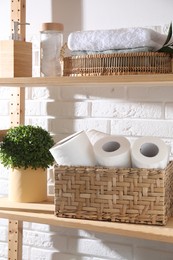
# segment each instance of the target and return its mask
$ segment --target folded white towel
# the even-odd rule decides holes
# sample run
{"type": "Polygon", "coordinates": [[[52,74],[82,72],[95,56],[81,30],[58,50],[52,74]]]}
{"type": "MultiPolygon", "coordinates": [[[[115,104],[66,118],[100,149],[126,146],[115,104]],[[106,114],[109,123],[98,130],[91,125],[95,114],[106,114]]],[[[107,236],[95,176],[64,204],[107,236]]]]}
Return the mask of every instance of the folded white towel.
{"type": "Polygon", "coordinates": [[[73,32],[69,35],[68,40],[68,48],[72,51],[84,51],[88,50],[93,51],[102,51],[114,49],[124,49],[131,48],[148,47],[152,47],[154,51],[160,49],[163,45],[167,37],[167,36],[159,33],[151,29],[147,28],[142,28],[138,27],[136,28],[125,28],[110,30],[106,30],[84,31],[79,31],[73,32]]]}
{"type": "Polygon", "coordinates": [[[135,48],[121,49],[122,50],[116,49],[101,51],[92,51],[88,50],[82,51],[78,50],[80,51],[71,51],[71,55],[74,56],[92,55],[99,54],[111,54],[124,53],[128,53],[145,52],[150,52],[154,51],[154,48],[152,47],[137,47],[139,48],[135,48]]]}

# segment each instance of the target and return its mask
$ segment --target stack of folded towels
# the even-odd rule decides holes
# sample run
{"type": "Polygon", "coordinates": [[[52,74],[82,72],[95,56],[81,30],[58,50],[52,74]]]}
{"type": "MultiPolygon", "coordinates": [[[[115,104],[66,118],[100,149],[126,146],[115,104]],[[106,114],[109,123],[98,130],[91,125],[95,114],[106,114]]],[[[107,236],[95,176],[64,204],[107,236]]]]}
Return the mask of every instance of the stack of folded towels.
{"type": "Polygon", "coordinates": [[[157,32],[151,29],[147,28],[135,27],[137,28],[124,28],[109,30],[103,30],[83,31],[79,31],[73,32],[69,35],[67,44],[73,55],[89,54],[104,53],[114,53],[120,52],[125,53],[130,52],[153,51],[157,51],[162,47],[166,40],[167,36],[163,34],[157,32]]]}

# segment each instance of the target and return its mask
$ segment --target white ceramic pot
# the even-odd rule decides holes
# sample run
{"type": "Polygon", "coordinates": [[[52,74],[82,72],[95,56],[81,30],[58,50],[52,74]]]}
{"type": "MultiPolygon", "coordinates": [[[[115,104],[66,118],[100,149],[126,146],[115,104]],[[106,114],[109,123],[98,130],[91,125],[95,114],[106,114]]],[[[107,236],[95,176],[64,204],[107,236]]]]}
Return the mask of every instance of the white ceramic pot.
{"type": "Polygon", "coordinates": [[[20,168],[16,169],[11,169],[9,176],[9,196],[8,196],[10,201],[21,202],[38,202],[45,201],[47,198],[47,172],[44,170],[40,168],[36,170],[29,168],[25,169],[20,168]]]}

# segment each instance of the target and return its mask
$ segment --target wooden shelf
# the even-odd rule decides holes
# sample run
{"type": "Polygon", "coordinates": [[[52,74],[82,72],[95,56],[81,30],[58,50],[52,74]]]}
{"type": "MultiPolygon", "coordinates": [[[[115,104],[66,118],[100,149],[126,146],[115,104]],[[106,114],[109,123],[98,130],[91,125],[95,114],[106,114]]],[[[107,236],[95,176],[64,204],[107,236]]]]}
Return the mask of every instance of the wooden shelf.
{"type": "Polygon", "coordinates": [[[173,218],[171,218],[166,226],[157,226],[136,224],[116,223],[111,222],[95,221],[75,219],[65,218],[61,218],[54,216],[54,206],[51,202],[35,203],[19,203],[9,202],[8,199],[0,198],[0,218],[10,219],[15,220],[22,221],[39,223],[68,228],[82,229],[90,231],[119,235],[150,240],[160,241],[169,243],[173,243],[173,218]]]}
{"type": "Polygon", "coordinates": [[[31,77],[25,78],[21,77],[11,78],[0,78],[0,85],[3,86],[33,87],[36,86],[38,87],[45,86],[51,85],[49,86],[73,85],[88,84],[86,85],[93,84],[123,84],[125,83],[129,85],[130,84],[136,84],[149,83],[153,85],[164,84],[173,84],[173,74],[146,74],[144,75],[136,75],[104,76],[99,76],[77,77],[53,77],[39,78],[35,77],[29,78],[31,77]]]}

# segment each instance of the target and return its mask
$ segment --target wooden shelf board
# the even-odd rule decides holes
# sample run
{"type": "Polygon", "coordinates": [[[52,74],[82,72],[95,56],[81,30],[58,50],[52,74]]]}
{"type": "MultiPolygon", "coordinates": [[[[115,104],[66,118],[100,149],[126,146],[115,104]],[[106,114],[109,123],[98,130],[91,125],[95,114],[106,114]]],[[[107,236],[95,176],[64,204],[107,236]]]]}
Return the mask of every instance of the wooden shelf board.
{"type": "Polygon", "coordinates": [[[20,211],[36,213],[46,213],[53,214],[54,212],[54,205],[52,201],[46,201],[38,203],[26,203],[12,202],[7,199],[9,198],[0,198],[0,210],[15,211],[20,211]]]}
{"type": "Polygon", "coordinates": [[[4,199],[0,199],[0,218],[12,219],[20,221],[32,222],[39,223],[68,228],[82,229],[95,232],[100,232],[131,237],[144,239],[151,240],[160,241],[169,243],[173,243],[173,217],[169,220],[166,226],[140,225],[142,224],[131,224],[111,222],[97,221],[86,220],[65,218],[60,218],[55,216],[53,211],[54,207],[53,203],[48,202],[38,203],[12,203],[4,199]]]}
{"type": "Polygon", "coordinates": [[[41,78],[35,77],[27,77],[5,78],[0,78],[0,85],[3,86],[17,86],[24,87],[28,86],[29,87],[34,86],[32,87],[45,86],[66,85],[97,84],[125,84],[123,83],[129,84],[150,83],[153,85],[163,84],[172,84],[173,82],[173,74],[146,74],[144,75],[127,75],[105,76],[92,76],[84,77],[86,76],[80,77],[39,77],[41,78]]]}

